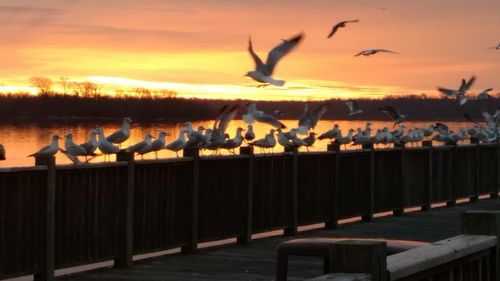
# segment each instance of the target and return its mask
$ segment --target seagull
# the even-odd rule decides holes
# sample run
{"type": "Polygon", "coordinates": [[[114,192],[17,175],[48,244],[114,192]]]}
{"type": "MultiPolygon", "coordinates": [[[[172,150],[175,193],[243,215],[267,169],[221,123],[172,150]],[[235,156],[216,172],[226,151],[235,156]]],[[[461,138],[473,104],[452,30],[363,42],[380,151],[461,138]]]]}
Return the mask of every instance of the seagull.
{"type": "Polygon", "coordinates": [[[30,157],[40,157],[38,156],[44,157],[48,157],[53,156],[58,152],[59,148],[58,140],[60,139],[60,135],[54,134],[51,138],[51,142],[49,145],[45,146],[38,151],[30,155],[27,156],[30,157]]]}
{"type": "Polygon", "coordinates": [[[278,118],[278,117],[282,117],[283,116],[283,112],[280,112],[282,111],[276,109],[276,110],[273,111],[274,116],[278,118]]]}
{"type": "Polygon", "coordinates": [[[351,141],[352,143],[353,137],[354,129],[349,129],[348,134],[348,135],[344,137],[340,136],[336,137],[336,142],[337,142],[344,145],[346,150],[347,143],[348,145],[351,141]]]}
{"type": "Polygon", "coordinates": [[[466,92],[471,88],[474,83],[477,77],[473,76],[467,81],[463,78],[461,84],[458,90],[454,90],[440,87],[437,88],[441,93],[447,96],[454,97],[458,101],[460,105],[464,105],[467,101],[466,92]]]}
{"type": "Polygon", "coordinates": [[[496,44],[498,45],[488,48],[489,49],[491,49],[500,50],[500,43],[496,44]]]}
{"type": "Polygon", "coordinates": [[[109,141],[107,139],[104,135],[103,130],[100,128],[96,128],[96,131],[98,135],[98,141],[99,145],[98,147],[101,152],[105,155],[105,161],[106,159],[106,155],[115,154],[119,152],[120,148],[109,141]]]}
{"type": "Polygon", "coordinates": [[[298,133],[302,135],[307,135],[309,131],[309,130],[314,129],[317,123],[327,110],[327,105],[325,102],[311,111],[308,110],[308,107],[306,103],[304,111],[299,120],[298,124],[299,128],[298,129],[298,133]]]}
{"type": "Polygon", "coordinates": [[[275,129],[270,129],[270,131],[264,138],[256,140],[255,141],[251,143],[251,145],[256,146],[260,148],[262,153],[263,148],[264,149],[270,149],[272,150],[276,145],[276,140],[274,135],[275,131],[275,129]]]}
{"type": "Polygon", "coordinates": [[[275,47],[269,52],[267,60],[265,64],[262,61],[254,51],[250,37],[249,40],[248,50],[254,60],[255,64],[255,70],[248,72],[245,76],[250,77],[256,81],[265,84],[261,84],[262,86],[266,86],[270,84],[277,86],[283,86],[286,82],[283,80],[278,80],[273,78],[272,76],[274,69],[279,61],[286,55],[295,48],[302,39],[304,34],[299,34],[287,40],[283,40],[280,44],[275,47]]]}
{"type": "Polygon", "coordinates": [[[247,126],[247,130],[244,136],[244,139],[248,142],[253,141],[255,138],[255,134],[253,130],[253,126],[254,125],[250,124],[247,126]]]}
{"type": "Polygon", "coordinates": [[[298,132],[298,129],[297,128],[293,128],[288,132],[283,132],[284,136],[290,140],[296,137],[298,132]]]}
{"type": "Polygon", "coordinates": [[[154,141],[148,146],[138,151],[138,154],[143,155],[150,152],[154,152],[155,154],[155,158],[158,159],[158,151],[159,151],[165,147],[165,138],[168,134],[165,132],[160,130],[158,138],[154,141]]]}
{"type": "Polygon", "coordinates": [[[339,28],[347,27],[346,26],[346,24],[349,23],[355,23],[360,21],[356,19],[357,20],[349,20],[340,22],[333,26],[331,31],[327,37],[327,38],[331,38],[336,32],[339,28]]]}
{"type": "Polygon", "coordinates": [[[380,52],[383,52],[395,54],[400,54],[400,53],[385,49],[368,49],[360,52],[353,56],[355,56],[356,57],[361,55],[366,56],[368,56],[376,54],[380,52]]]}
{"type": "Polygon", "coordinates": [[[169,144],[165,145],[165,149],[175,152],[178,159],[178,151],[182,150],[185,147],[186,143],[185,137],[187,130],[184,128],[182,128],[179,133],[179,135],[177,139],[169,144]]]}
{"type": "Polygon", "coordinates": [[[290,148],[297,147],[297,145],[295,144],[289,139],[285,136],[281,129],[278,129],[278,143],[284,147],[286,150],[286,148],[290,148]]]}
{"type": "Polygon", "coordinates": [[[222,146],[223,149],[227,149],[230,153],[235,154],[234,150],[240,146],[242,145],[243,139],[242,132],[245,130],[239,126],[236,131],[236,133],[235,137],[226,141],[222,146]]]}
{"type": "Polygon", "coordinates": [[[5,154],[6,156],[5,152],[5,149],[3,145],[1,143],[0,145],[0,160],[4,160],[6,159],[5,154]]]}
{"type": "Polygon", "coordinates": [[[113,133],[107,137],[105,138],[111,143],[117,144],[120,146],[122,142],[126,141],[129,138],[130,134],[130,124],[132,123],[132,119],[128,117],[127,117],[123,120],[121,129],[113,133]]]}
{"type": "Polygon", "coordinates": [[[66,137],[65,144],[65,151],[61,151],[71,160],[76,164],[80,162],[78,159],[78,156],[87,156],[88,154],[85,148],[73,142],[72,136],[72,132],[67,132],[65,136],[66,137]]]}
{"type": "Polygon", "coordinates": [[[348,107],[350,111],[349,115],[347,116],[351,116],[355,115],[360,114],[364,111],[360,109],[358,103],[356,101],[350,100],[348,101],[345,102],[345,103],[348,107]]]}
{"type": "Polygon", "coordinates": [[[341,135],[340,129],[338,124],[334,124],[334,127],[326,132],[322,134],[318,137],[319,140],[328,139],[332,141],[335,138],[341,135]]]}
{"type": "Polygon", "coordinates": [[[142,150],[147,150],[151,145],[153,136],[149,133],[147,133],[144,138],[144,140],[137,143],[125,149],[126,152],[130,152],[134,153],[138,152],[142,150]]]}
{"type": "Polygon", "coordinates": [[[85,143],[79,145],[84,148],[86,152],[85,158],[86,157],[87,159],[87,156],[95,156],[95,152],[99,144],[98,145],[97,137],[96,139],[97,134],[95,130],[90,131],[90,135],[89,140],[85,143]]]}
{"type": "Polygon", "coordinates": [[[313,146],[316,140],[316,133],[310,131],[309,136],[306,137],[302,140],[305,142],[307,151],[309,151],[309,147],[313,146]]]}
{"type": "Polygon", "coordinates": [[[214,150],[214,154],[217,154],[219,149],[223,146],[226,140],[226,136],[225,132],[231,120],[234,119],[239,108],[238,104],[231,106],[228,103],[221,108],[214,122],[211,132],[209,141],[202,147],[206,149],[214,150]]]}
{"type": "Polygon", "coordinates": [[[394,127],[405,120],[407,117],[407,115],[400,114],[394,107],[390,106],[385,106],[383,107],[378,109],[386,114],[394,120],[394,127]]]}
{"type": "Polygon", "coordinates": [[[268,114],[267,114],[262,111],[257,110],[256,105],[255,103],[250,103],[246,106],[247,110],[247,114],[243,115],[242,117],[244,121],[248,124],[252,124],[256,122],[254,121],[265,123],[270,125],[278,129],[280,128],[285,130],[286,126],[278,120],[275,116],[268,114]]]}
{"type": "Polygon", "coordinates": [[[185,125],[188,139],[189,140],[185,143],[184,148],[195,148],[201,146],[205,144],[207,140],[203,134],[202,134],[205,129],[203,126],[199,126],[197,130],[198,131],[193,130],[191,122],[186,122],[185,125]]]}
{"type": "Polygon", "coordinates": [[[489,88],[487,89],[486,89],[478,94],[477,98],[481,100],[482,99],[491,99],[491,96],[487,93],[493,90],[493,88],[489,88]]]}

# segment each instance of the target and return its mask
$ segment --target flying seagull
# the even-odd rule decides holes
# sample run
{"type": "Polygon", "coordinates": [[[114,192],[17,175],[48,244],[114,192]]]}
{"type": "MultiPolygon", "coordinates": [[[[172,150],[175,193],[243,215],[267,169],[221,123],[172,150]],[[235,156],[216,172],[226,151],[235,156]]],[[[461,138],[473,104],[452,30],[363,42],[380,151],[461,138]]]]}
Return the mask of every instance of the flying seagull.
{"type": "Polygon", "coordinates": [[[346,27],[347,22],[348,23],[352,23],[359,22],[359,20],[355,19],[357,20],[349,20],[340,22],[333,26],[331,31],[327,37],[327,38],[331,38],[337,31],[340,28],[346,27]]]}
{"type": "Polygon", "coordinates": [[[390,106],[385,106],[377,109],[387,114],[391,119],[395,120],[394,121],[394,127],[398,124],[402,122],[406,119],[407,115],[400,114],[394,107],[390,106]]]}
{"type": "Polygon", "coordinates": [[[358,103],[356,101],[350,100],[348,101],[345,102],[345,103],[348,107],[350,111],[349,116],[358,115],[356,114],[360,114],[364,111],[360,109],[358,103]]]}
{"type": "Polygon", "coordinates": [[[364,56],[368,56],[376,54],[380,52],[383,52],[396,54],[400,54],[400,53],[385,49],[366,49],[368,50],[364,50],[356,54],[355,57],[362,55],[364,56]]]}
{"type": "Polygon", "coordinates": [[[273,78],[272,76],[274,69],[279,61],[286,55],[295,48],[302,39],[304,34],[299,34],[287,40],[282,40],[282,42],[271,50],[268,55],[265,65],[262,61],[254,51],[250,37],[249,40],[248,50],[254,60],[255,64],[255,70],[247,72],[246,76],[250,77],[256,81],[264,84],[258,86],[266,86],[272,84],[276,86],[283,86],[286,82],[283,80],[278,80],[273,78]]]}
{"type": "Polygon", "coordinates": [[[248,124],[253,124],[255,121],[265,123],[270,125],[278,129],[281,128],[286,128],[286,126],[282,123],[274,116],[270,114],[265,113],[262,111],[257,110],[256,105],[255,103],[250,103],[246,106],[247,110],[247,114],[243,115],[242,117],[244,121],[248,124]]]}
{"type": "Polygon", "coordinates": [[[493,88],[489,88],[487,89],[486,89],[478,94],[477,98],[480,99],[491,99],[491,96],[487,93],[493,90],[493,88]]]}
{"type": "Polygon", "coordinates": [[[500,50],[500,44],[499,42],[496,46],[488,48],[489,49],[491,49],[500,50]]]}
{"type": "Polygon", "coordinates": [[[441,93],[447,96],[456,98],[460,105],[464,105],[467,101],[467,97],[465,96],[467,92],[472,86],[477,78],[473,76],[467,81],[463,78],[461,84],[458,90],[454,90],[440,87],[437,88],[441,93]]]}
{"type": "Polygon", "coordinates": [[[305,108],[303,113],[300,118],[298,124],[298,133],[302,135],[307,135],[309,131],[309,130],[314,129],[316,125],[319,120],[326,112],[328,108],[327,104],[325,103],[324,103],[319,106],[313,109],[314,110],[309,110],[307,104],[305,104],[305,108]]]}

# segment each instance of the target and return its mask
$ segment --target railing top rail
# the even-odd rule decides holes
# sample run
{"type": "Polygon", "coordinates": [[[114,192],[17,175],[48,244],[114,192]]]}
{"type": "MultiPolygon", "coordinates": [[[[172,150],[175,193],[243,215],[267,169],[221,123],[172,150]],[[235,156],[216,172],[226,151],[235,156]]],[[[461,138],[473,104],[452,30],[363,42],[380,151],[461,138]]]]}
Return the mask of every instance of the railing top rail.
{"type": "Polygon", "coordinates": [[[87,169],[103,168],[114,167],[122,167],[127,166],[127,162],[105,162],[101,163],[88,163],[72,164],[68,164],[56,165],[56,169],[59,170],[66,170],[87,169]]]}
{"type": "Polygon", "coordinates": [[[179,158],[172,158],[156,159],[136,160],[135,159],[135,164],[138,165],[142,165],[159,164],[178,163],[190,162],[193,161],[193,157],[181,157],[179,158]]]}
{"type": "Polygon", "coordinates": [[[200,160],[216,160],[221,159],[221,160],[240,159],[245,159],[249,158],[249,155],[243,155],[245,154],[239,155],[241,154],[237,154],[235,155],[223,155],[215,156],[217,155],[211,156],[202,156],[201,155],[200,160]]]}
{"type": "Polygon", "coordinates": [[[0,173],[4,173],[21,172],[40,171],[43,171],[47,170],[47,166],[34,166],[30,167],[14,167],[0,168],[0,173]]]}
{"type": "Polygon", "coordinates": [[[454,237],[439,241],[426,246],[422,246],[400,253],[393,255],[387,257],[387,269],[390,275],[390,280],[396,280],[420,272],[424,271],[460,258],[497,246],[497,239],[495,236],[477,235],[459,235],[454,237]]]}

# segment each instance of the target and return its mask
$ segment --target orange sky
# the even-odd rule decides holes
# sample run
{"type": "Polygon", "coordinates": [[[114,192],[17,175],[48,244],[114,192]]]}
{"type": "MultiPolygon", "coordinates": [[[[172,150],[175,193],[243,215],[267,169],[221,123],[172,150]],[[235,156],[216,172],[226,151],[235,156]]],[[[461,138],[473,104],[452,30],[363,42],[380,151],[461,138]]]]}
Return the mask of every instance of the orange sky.
{"type": "Polygon", "coordinates": [[[500,90],[500,51],[486,49],[500,43],[500,0],[467,1],[463,0],[381,1],[365,0],[340,1],[324,0],[295,1],[285,0],[264,1],[220,0],[187,1],[183,0],[1,0],[0,5],[0,91],[29,86],[28,78],[32,76],[46,76],[56,80],[63,75],[77,81],[88,80],[105,84],[104,90],[142,86],[173,89],[182,96],[272,99],[320,99],[336,97],[377,96],[388,94],[436,94],[436,86],[457,87],[462,78],[475,74],[478,78],[474,92],[490,87],[500,90]],[[274,75],[287,81],[285,87],[254,88],[255,83],[242,76],[254,66],[246,50],[248,37],[252,35],[255,49],[262,57],[282,39],[303,31],[306,35],[304,42],[278,65],[274,75]],[[361,21],[341,30],[330,40],[325,39],[332,24],[341,20],[357,18],[361,21]],[[368,48],[386,48],[398,51],[403,55],[382,54],[369,57],[352,57],[355,53],[368,48]]]}

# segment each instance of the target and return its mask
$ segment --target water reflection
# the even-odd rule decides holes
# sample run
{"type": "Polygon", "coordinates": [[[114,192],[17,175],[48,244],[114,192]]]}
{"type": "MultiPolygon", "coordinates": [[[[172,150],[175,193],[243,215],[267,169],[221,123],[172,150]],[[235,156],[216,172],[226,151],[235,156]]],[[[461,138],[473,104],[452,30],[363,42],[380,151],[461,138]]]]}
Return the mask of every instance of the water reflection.
{"type": "MultiPolygon", "coordinates": [[[[121,127],[121,122],[96,124],[86,123],[73,124],[67,123],[58,124],[54,122],[50,124],[19,123],[13,124],[0,124],[0,141],[5,147],[7,160],[0,162],[0,167],[34,166],[34,159],[27,156],[50,142],[51,135],[56,133],[62,136],[69,131],[73,133],[74,143],[82,143],[87,140],[90,131],[98,126],[102,128],[107,136],[121,127]]],[[[131,135],[129,139],[123,143],[122,148],[143,140],[146,133],[152,133],[155,137],[162,130],[170,134],[167,138],[167,144],[177,138],[179,130],[184,124],[180,122],[163,122],[159,123],[132,123],[131,135]]],[[[364,128],[366,121],[360,120],[351,121],[347,120],[341,121],[323,121],[318,122],[315,132],[320,134],[332,128],[334,123],[338,123],[345,135],[349,128],[364,128]]],[[[255,124],[254,128],[257,138],[263,137],[272,128],[265,124],[255,124]]],[[[237,127],[246,128],[246,124],[241,120],[232,120],[227,132],[233,137],[237,127]]],[[[325,151],[329,140],[317,141],[310,151],[325,151]]],[[[379,128],[387,127],[392,128],[392,121],[372,121],[374,131],[379,128]]],[[[418,127],[423,128],[432,123],[430,120],[425,122],[405,122],[407,128],[418,127]]],[[[454,130],[470,126],[470,124],[450,121],[446,123],[454,130]]],[[[71,162],[59,152],[56,157],[58,164],[68,164],[71,162]]],[[[176,157],[174,152],[163,150],[159,153],[159,158],[176,157]]],[[[213,121],[192,122],[195,128],[200,125],[211,127],[213,121]]],[[[297,126],[297,120],[282,120],[285,125],[290,128],[297,126]]],[[[90,162],[104,162],[104,157],[100,156],[95,158],[90,162]]],[[[144,156],[144,159],[155,159],[154,152],[144,156]]],[[[284,150],[280,145],[273,150],[278,153],[284,150]]],[[[60,140],[60,147],[64,148],[64,140],[60,140]]],[[[205,152],[206,156],[212,152],[205,152]]],[[[305,152],[305,147],[300,150],[305,152]]],[[[221,154],[227,154],[226,150],[221,154]]]]}

